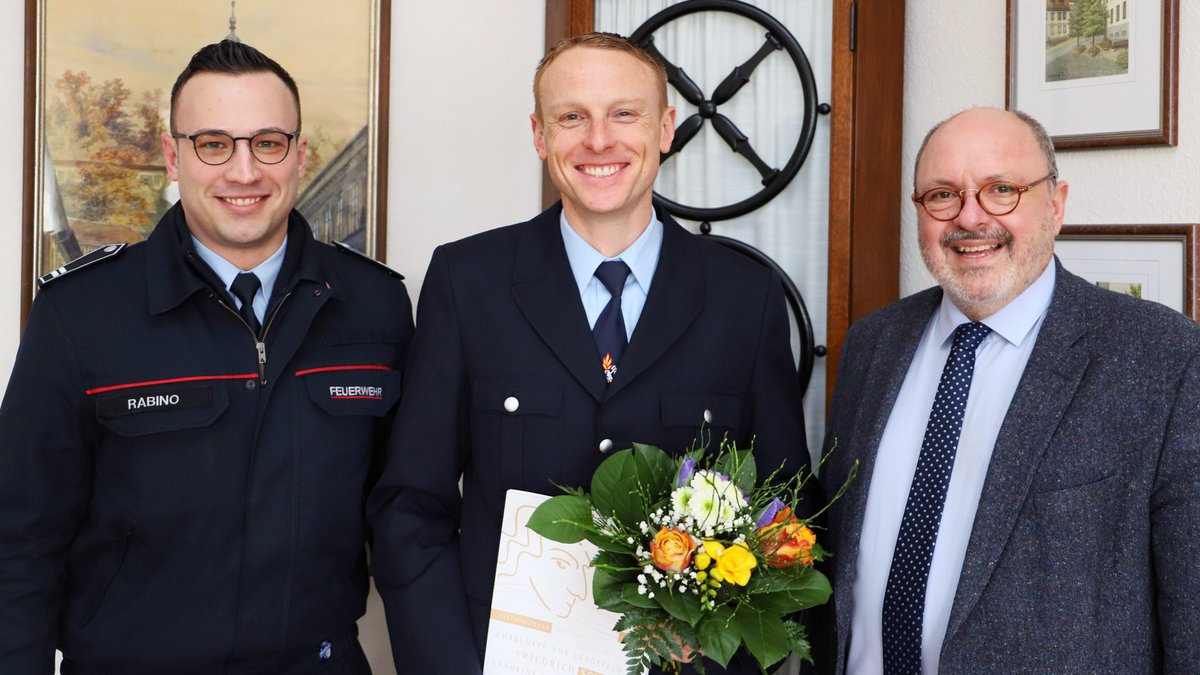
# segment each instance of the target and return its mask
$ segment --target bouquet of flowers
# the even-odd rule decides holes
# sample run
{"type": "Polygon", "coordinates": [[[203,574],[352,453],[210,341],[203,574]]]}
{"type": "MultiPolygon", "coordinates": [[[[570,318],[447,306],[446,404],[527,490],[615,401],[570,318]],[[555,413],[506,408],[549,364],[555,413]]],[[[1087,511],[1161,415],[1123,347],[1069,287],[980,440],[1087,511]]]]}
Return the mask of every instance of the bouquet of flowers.
{"type": "MultiPolygon", "coordinates": [[[[548,499],[529,517],[529,527],[546,538],[568,544],[586,539],[600,549],[592,561],[593,593],[597,606],[621,615],[614,629],[622,633],[630,675],[652,665],[674,670],[700,653],[725,667],[743,644],[764,670],[793,653],[810,660],[803,627],[788,617],[800,610],[825,603],[831,592],[828,580],[811,565],[825,556],[807,519],[796,516],[802,489],[813,473],[780,479],[778,470],[759,483],[753,453],[724,442],[715,456],[706,457],[705,449],[695,449],[674,460],[658,447],[638,444],[610,456],[595,470],[589,493],[577,488],[563,488],[567,494],[548,499]]],[[[703,659],[695,658],[696,669],[703,674],[703,659]]]]}

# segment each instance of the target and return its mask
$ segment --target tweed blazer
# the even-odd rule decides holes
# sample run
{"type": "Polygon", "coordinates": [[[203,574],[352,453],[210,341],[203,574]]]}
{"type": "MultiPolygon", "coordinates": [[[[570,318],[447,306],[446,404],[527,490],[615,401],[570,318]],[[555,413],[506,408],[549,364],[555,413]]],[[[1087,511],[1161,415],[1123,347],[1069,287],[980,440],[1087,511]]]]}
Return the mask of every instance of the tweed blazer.
{"type": "MultiPolygon", "coordinates": [[[[940,654],[940,672],[1200,673],[1200,326],[1166,307],[1098,288],[1066,271],[1056,259],[1056,283],[1050,307],[996,440],[940,654]]],[[[943,296],[938,287],[904,299],[858,322],[846,337],[825,443],[839,446],[821,476],[827,490],[842,483],[855,459],[861,462],[858,479],[829,513],[836,619],[836,673],[845,672],[860,532],[869,489],[873,480],[873,463],[886,424],[923,331],[943,296]]]]}

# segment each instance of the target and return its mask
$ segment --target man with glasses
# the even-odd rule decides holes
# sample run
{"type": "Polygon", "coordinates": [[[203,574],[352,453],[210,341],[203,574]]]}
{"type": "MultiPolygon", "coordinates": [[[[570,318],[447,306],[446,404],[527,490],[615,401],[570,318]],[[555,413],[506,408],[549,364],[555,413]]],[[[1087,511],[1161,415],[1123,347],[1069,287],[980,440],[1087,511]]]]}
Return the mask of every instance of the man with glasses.
{"type": "Polygon", "coordinates": [[[308,223],[293,208],[306,163],[297,87],[284,68],[250,46],[227,41],[200,49],[177,79],[171,95],[170,133],[162,138],[168,175],[179,183],[180,201],[165,214],[145,243],[103,249],[42,278],[0,416],[0,673],[51,673],[56,647],[64,654],[64,673],[370,673],[355,632],[367,595],[365,493],[378,473],[412,327],[410,303],[401,278],[375,262],[315,241],[308,223]]]}
{"type": "Polygon", "coordinates": [[[1052,142],[1041,125],[1025,114],[976,107],[934,126],[916,157],[914,200],[921,256],[940,285],[902,300],[854,324],[843,347],[826,444],[839,446],[820,476],[828,486],[841,485],[855,459],[863,464],[857,480],[829,513],[830,548],[837,553],[834,564],[838,673],[1035,672],[1200,672],[1200,376],[1200,327],[1161,305],[1098,288],[1065,270],[1052,253],[1067,201],[1068,185],[1058,179],[1052,142]]]}

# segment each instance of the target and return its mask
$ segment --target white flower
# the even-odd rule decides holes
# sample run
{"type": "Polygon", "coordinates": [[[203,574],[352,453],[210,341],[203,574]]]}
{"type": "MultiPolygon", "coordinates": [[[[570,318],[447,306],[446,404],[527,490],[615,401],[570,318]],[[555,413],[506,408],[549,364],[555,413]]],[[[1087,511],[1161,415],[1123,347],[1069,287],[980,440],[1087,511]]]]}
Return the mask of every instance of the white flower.
{"type": "Polygon", "coordinates": [[[693,495],[692,487],[684,486],[673,491],[671,495],[673,515],[678,519],[684,518],[690,511],[689,503],[693,495]]]}
{"type": "Polygon", "coordinates": [[[703,470],[695,472],[688,485],[678,489],[671,494],[674,507],[693,519],[707,533],[714,529],[728,530],[732,528],[741,511],[747,504],[740,490],[728,479],[712,471],[703,470]]]}

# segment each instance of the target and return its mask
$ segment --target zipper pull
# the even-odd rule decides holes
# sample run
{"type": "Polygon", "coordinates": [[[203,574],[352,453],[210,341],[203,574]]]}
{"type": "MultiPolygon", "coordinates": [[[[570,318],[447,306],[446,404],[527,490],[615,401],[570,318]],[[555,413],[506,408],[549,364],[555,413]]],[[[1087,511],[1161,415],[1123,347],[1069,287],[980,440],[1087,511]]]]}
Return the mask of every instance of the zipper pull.
{"type": "Polygon", "coordinates": [[[256,346],[258,357],[258,363],[260,383],[262,385],[266,385],[267,381],[265,375],[266,351],[265,342],[261,341],[256,341],[256,346]]]}

